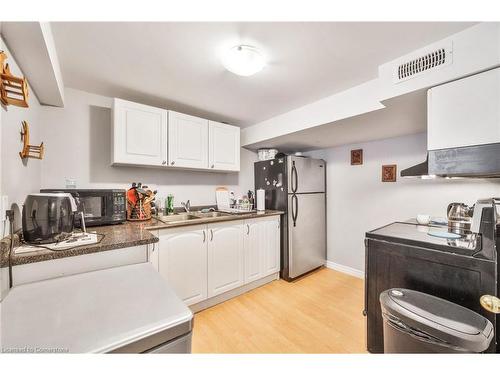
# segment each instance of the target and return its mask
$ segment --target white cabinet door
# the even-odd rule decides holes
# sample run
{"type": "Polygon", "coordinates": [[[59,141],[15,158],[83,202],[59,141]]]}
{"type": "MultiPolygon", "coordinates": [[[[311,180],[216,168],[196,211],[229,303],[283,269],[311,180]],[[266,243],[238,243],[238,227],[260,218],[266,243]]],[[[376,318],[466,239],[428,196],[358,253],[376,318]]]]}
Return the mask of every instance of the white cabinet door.
{"type": "Polygon", "coordinates": [[[280,271],[280,222],[280,216],[273,216],[262,220],[262,228],[264,241],[263,252],[263,266],[262,275],[263,277],[280,271]]]}
{"type": "Polygon", "coordinates": [[[263,228],[265,231],[265,223],[259,219],[245,220],[244,248],[245,256],[245,274],[244,280],[245,284],[263,277],[265,249],[265,239],[263,228]]]}
{"type": "Polygon", "coordinates": [[[118,99],[114,99],[113,107],[112,134],[112,164],[126,164],[160,166],[166,164],[167,160],[167,111],[162,109],[118,99]]]}
{"type": "Polygon", "coordinates": [[[208,297],[212,297],[240,286],[244,283],[244,246],[243,242],[244,228],[244,223],[240,221],[236,222],[220,223],[208,225],[208,235],[209,239],[208,246],[208,297]]]}
{"type": "Polygon", "coordinates": [[[245,248],[245,284],[280,271],[280,220],[279,216],[269,217],[252,219],[245,221],[244,250],[245,248]]]}
{"type": "Polygon", "coordinates": [[[209,168],[215,170],[240,171],[240,128],[238,127],[212,121],[209,121],[209,168]]]}
{"type": "Polygon", "coordinates": [[[498,68],[432,88],[428,92],[428,150],[436,150],[457,147],[495,143],[500,142],[500,68],[498,68]]]}
{"type": "Polygon", "coordinates": [[[167,280],[178,296],[188,305],[202,301],[207,298],[207,237],[206,226],[200,225],[181,228],[176,228],[165,230],[160,230],[159,239],[159,272],[167,280]]]}
{"type": "Polygon", "coordinates": [[[148,244],[148,260],[153,266],[156,271],[159,271],[159,257],[158,252],[159,254],[158,247],[159,247],[158,243],[148,244]]]}
{"type": "Polygon", "coordinates": [[[169,165],[174,167],[197,168],[208,168],[208,120],[172,111],[168,111],[168,145],[169,165]]]}

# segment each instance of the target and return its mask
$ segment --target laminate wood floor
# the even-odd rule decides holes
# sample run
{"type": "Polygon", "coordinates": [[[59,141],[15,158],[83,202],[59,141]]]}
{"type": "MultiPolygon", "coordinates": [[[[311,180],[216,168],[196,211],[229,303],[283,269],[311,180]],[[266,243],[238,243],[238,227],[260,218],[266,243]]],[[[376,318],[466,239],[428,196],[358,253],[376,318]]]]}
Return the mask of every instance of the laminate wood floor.
{"type": "Polygon", "coordinates": [[[364,302],[364,284],[363,280],[329,269],[323,268],[292,283],[281,280],[275,281],[230,300],[195,314],[192,348],[192,353],[365,353],[365,319],[362,314],[364,302]]]}

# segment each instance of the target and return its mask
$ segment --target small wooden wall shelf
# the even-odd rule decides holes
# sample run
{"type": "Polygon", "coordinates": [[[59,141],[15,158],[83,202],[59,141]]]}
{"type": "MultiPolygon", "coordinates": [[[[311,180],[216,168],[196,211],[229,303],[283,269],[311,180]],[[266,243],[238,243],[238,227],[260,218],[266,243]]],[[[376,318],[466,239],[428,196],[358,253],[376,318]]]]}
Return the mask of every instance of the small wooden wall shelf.
{"type": "Polygon", "coordinates": [[[28,100],[29,94],[27,81],[25,77],[22,78],[14,76],[10,71],[9,65],[4,63],[8,56],[2,51],[0,51],[0,100],[5,105],[13,105],[24,108],[28,107],[28,100]]]}
{"type": "Polygon", "coordinates": [[[23,142],[23,149],[19,154],[22,159],[30,158],[43,159],[44,153],[44,146],[43,142],[38,146],[29,144],[29,125],[25,120],[22,123],[21,139],[23,142]]]}

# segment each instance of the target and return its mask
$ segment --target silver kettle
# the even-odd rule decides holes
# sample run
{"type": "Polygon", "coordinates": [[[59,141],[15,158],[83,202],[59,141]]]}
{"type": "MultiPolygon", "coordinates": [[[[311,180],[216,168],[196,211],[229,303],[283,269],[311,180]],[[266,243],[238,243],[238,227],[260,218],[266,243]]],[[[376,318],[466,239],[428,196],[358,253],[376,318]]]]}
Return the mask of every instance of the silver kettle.
{"type": "Polygon", "coordinates": [[[450,228],[455,229],[463,229],[467,230],[470,229],[471,223],[472,218],[473,208],[463,203],[455,202],[449,204],[447,208],[447,212],[448,224],[450,228]]]}

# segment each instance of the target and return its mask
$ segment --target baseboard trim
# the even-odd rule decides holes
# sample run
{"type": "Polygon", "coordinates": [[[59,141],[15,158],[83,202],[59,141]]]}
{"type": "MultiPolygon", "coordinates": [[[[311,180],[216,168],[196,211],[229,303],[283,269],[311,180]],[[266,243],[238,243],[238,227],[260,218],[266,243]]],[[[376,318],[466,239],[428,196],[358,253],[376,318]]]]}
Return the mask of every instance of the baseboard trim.
{"type": "Polygon", "coordinates": [[[347,266],[336,263],[331,261],[327,261],[326,263],[326,267],[346,274],[362,279],[364,279],[364,272],[347,266]]]}

